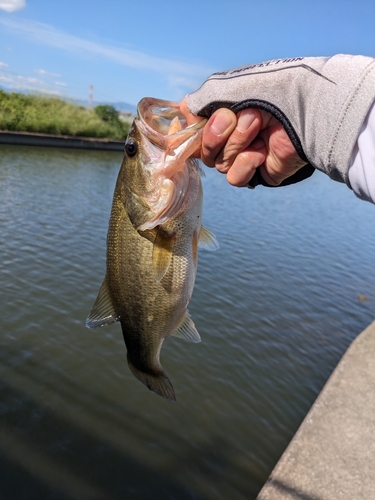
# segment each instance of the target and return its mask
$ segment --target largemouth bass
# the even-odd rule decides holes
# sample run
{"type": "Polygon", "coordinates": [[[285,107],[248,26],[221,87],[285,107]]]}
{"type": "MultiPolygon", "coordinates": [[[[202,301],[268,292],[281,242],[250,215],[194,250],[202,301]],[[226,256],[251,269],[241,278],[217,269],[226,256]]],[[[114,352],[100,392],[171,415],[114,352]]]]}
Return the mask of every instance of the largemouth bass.
{"type": "Polygon", "coordinates": [[[179,108],[179,104],[145,97],[138,105],[138,114],[133,123],[126,141],[124,157],[115,188],[107,238],[107,252],[106,275],[86,324],[90,328],[108,325],[120,320],[127,351],[128,365],[133,374],[152,391],[170,400],[176,401],[175,392],[169,379],[162,368],[159,357],[164,338],[173,335],[194,342],[201,340],[187,309],[193,290],[197,268],[198,244],[212,250],[218,247],[216,239],[212,233],[202,226],[202,189],[199,163],[190,157],[200,144],[205,119],[189,127],[179,108]]]}

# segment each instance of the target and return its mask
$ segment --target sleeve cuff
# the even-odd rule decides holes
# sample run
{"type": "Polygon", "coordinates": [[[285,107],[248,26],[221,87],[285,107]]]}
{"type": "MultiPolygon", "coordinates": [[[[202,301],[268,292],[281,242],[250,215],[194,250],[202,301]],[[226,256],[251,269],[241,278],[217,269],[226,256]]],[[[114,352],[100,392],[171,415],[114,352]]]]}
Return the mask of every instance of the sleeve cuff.
{"type": "Polygon", "coordinates": [[[363,123],[356,143],[351,155],[348,176],[349,182],[352,189],[356,196],[361,199],[375,204],[375,101],[371,107],[363,123]]]}

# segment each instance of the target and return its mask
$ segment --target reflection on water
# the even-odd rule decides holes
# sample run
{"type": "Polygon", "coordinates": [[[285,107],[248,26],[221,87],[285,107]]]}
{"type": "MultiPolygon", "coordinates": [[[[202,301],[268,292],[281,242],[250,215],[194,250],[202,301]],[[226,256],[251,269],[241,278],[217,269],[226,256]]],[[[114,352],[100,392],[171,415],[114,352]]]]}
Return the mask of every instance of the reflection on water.
{"type": "Polygon", "coordinates": [[[217,253],[201,253],[196,286],[190,311],[204,342],[193,345],[172,337],[165,342],[161,360],[177,392],[178,404],[172,404],[149,392],[130,373],[119,325],[92,331],[85,329],[84,322],[103,278],[107,224],[114,185],[122,154],[99,152],[0,146],[1,291],[0,408],[0,497],[6,499],[229,499],[253,499],[351,340],[374,319],[375,289],[375,207],[357,200],[347,188],[318,173],[298,186],[276,189],[238,190],[230,187],[221,176],[210,171],[206,172],[204,222],[217,236],[221,246],[217,253]],[[361,293],[370,301],[357,300],[361,293]]]}

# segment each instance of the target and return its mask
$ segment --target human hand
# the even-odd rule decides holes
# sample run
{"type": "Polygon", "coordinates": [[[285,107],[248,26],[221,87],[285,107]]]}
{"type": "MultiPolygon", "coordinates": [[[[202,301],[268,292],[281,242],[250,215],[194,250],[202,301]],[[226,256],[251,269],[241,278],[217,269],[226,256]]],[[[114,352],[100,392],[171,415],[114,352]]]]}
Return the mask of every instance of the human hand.
{"type": "Polygon", "coordinates": [[[297,57],[271,60],[217,72],[208,77],[197,90],[187,95],[184,103],[192,114],[209,119],[204,131],[202,153],[202,159],[226,173],[230,182],[241,186],[256,172],[250,182],[251,186],[262,184],[274,185],[280,183],[284,185],[300,181],[309,176],[317,169],[326,173],[330,178],[350,185],[348,174],[351,156],[364,120],[374,100],[375,88],[375,58],[339,54],[331,57],[297,57]],[[229,117],[229,127],[218,134],[212,127],[222,113],[229,117]],[[240,124],[242,114],[255,113],[252,125],[243,131],[240,124]],[[300,169],[300,160],[295,155],[295,150],[306,165],[300,169]],[[228,108],[237,115],[238,121],[227,111],[222,108],[228,108]],[[296,150],[291,149],[290,140],[296,150]]]}
{"type": "MultiPolygon", "coordinates": [[[[282,124],[268,112],[256,109],[244,109],[237,114],[226,108],[220,108],[212,114],[203,131],[201,150],[196,153],[208,167],[215,167],[220,172],[226,175],[229,183],[238,187],[247,185],[254,175],[257,168],[260,167],[260,173],[264,181],[271,186],[277,186],[291,176],[308,163],[300,158],[282,124]]],[[[189,125],[201,119],[189,111],[185,99],[181,103],[181,111],[186,117],[189,125]]]]}

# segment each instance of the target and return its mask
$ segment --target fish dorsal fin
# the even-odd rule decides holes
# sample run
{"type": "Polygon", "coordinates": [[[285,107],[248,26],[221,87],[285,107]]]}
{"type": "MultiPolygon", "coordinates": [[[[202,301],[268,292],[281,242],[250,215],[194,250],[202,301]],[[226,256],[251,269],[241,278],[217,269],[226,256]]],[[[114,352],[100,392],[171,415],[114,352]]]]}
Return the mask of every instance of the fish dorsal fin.
{"type": "Polygon", "coordinates": [[[208,229],[202,225],[200,230],[199,237],[199,247],[207,250],[214,251],[218,249],[219,249],[219,244],[214,234],[208,229]]]}
{"type": "Polygon", "coordinates": [[[153,247],[152,263],[154,271],[156,276],[156,280],[159,281],[164,277],[171,263],[172,259],[172,252],[175,239],[175,233],[170,234],[168,233],[160,227],[159,227],[156,235],[153,247]]]}
{"type": "Polygon", "coordinates": [[[107,279],[105,278],[102,284],[98,294],[97,298],[91,311],[89,315],[86,320],[86,328],[93,328],[105,326],[116,322],[120,319],[116,312],[113,305],[108,286],[107,279]]]}
{"type": "Polygon", "coordinates": [[[201,342],[201,338],[187,310],[182,320],[172,335],[190,342],[197,343],[201,342]]]}

